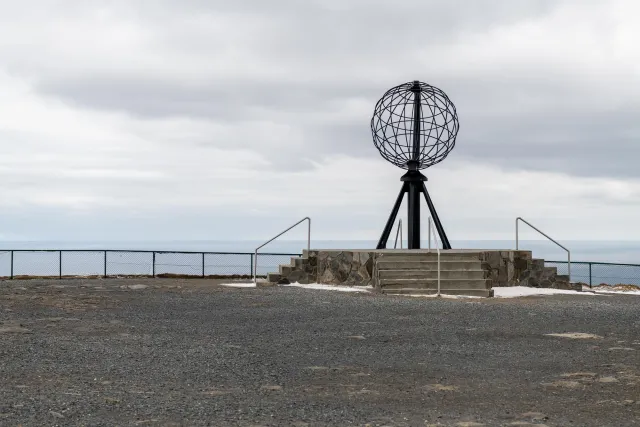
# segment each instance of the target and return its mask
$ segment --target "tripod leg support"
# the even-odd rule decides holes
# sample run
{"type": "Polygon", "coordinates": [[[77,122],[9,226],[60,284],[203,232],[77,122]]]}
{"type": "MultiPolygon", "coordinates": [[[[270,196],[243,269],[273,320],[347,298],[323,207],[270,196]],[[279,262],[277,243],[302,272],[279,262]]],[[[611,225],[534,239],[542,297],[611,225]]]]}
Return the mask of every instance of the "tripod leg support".
{"type": "Polygon", "coordinates": [[[452,249],[443,227],[436,212],[435,207],[430,197],[425,184],[423,181],[422,186],[422,190],[428,206],[430,212],[443,245],[443,249],[452,249]]]}
{"type": "Polygon", "coordinates": [[[376,249],[386,249],[388,239],[393,227],[405,193],[407,190],[408,183],[404,183],[401,189],[393,208],[385,227],[379,241],[376,249]]]}

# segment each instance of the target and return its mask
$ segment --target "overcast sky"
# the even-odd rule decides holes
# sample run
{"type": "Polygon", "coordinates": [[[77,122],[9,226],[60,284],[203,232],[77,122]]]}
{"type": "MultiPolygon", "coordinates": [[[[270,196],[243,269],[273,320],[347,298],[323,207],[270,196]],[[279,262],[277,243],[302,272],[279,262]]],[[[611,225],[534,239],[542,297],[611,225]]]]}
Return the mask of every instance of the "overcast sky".
{"type": "MultiPolygon", "coordinates": [[[[417,79],[442,89],[456,105],[461,125],[455,148],[444,161],[425,171],[427,184],[450,239],[513,239],[514,218],[521,215],[559,239],[640,239],[640,3],[636,0],[233,0],[100,0],[20,1],[0,0],[0,240],[208,239],[266,239],[304,216],[312,216],[315,239],[378,239],[400,186],[402,171],[384,160],[373,146],[369,124],[376,101],[390,87],[417,79]]],[[[302,239],[303,229],[290,236],[302,239]]]]}

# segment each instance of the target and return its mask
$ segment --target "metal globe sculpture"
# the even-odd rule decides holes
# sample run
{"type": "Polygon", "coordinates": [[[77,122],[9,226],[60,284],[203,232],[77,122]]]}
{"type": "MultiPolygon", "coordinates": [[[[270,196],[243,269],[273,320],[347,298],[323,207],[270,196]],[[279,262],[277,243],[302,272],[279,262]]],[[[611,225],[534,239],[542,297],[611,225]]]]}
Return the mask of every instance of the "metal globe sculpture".
{"type": "Polygon", "coordinates": [[[403,169],[410,169],[410,165],[415,161],[417,169],[425,169],[443,160],[454,147],[459,125],[455,107],[445,93],[439,89],[425,83],[415,81],[399,85],[387,91],[376,104],[371,123],[374,144],[381,154],[386,160],[403,169]]]}
{"type": "Polygon", "coordinates": [[[374,144],[384,159],[395,165],[408,171],[401,179],[403,185],[376,249],[386,248],[387,241],[405,193],[408,193],[408,249],[420,249],[420,193],[424,195],[444,249],[452,249],[424,182],[428,179],[419,171],[443,161],[454,147],[459,127],[457,113],[454,105],[445,93],[437,88],[419,81],[415,81],[399,85],[388,90],[376,104],[371,122],[371,127],[374,144]]]}

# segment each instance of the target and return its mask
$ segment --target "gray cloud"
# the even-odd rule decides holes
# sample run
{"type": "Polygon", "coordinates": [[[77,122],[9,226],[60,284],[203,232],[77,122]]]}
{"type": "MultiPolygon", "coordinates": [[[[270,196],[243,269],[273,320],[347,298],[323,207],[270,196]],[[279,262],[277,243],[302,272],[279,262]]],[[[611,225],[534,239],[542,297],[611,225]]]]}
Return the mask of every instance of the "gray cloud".
{"type": "MultiPolygon", "coordinates": [[[[188,73],[164,73],[162,69],[145,70],[132,64],[112,71],[88,72],[69,70],[69,74],[38,75],[36,88],[43,93],[84,108],[124,112],[143,119],[186,117],[238,128],[257,120],[268,120],[296,129],[306,145],[297,145],[283,153],[265,152],[275,168],[290,165],[309,167],[303,159],[312,146],[314,156],[333,154],[376,156],[367,124],[377,98],[389,87],[415,78],[437,85],[450,95],[458,108],[461,124],[458,146],[451,156],[493,163],[507,168],[561,171],[581,175],[639,176],[631,162],[619,165],[619,152],[638,153],[633,142],[638,133],[635,117],[637,105],[625,105],[613,110],[599,107],[597,93],[585,93],[583,87],[573,87],[568,75],[550,75],[541,68],[538,78],[518,73],[518,63],[508,76],[496,69],[459,69],[454,76],[438,65],[441,61],[459,63],[464,58],[446,57],[448,49],[480,33],[522,21],[529,21],[553,12],[562,3],[550,1],[408,2],[298,2],[285,0],[272,2],[248,1],[234,2],[186,1],[175,9],[172,2],[147,2],[138,10],[119,2],[124,17],[132,19],[167,49],[167,61],[195,59],[193,68],[205,63],[205,70],[193,80],[188,73]],[[354,98],[370,104],[370,111],[357,111],[342,120],[331,113],[354,98]],[[238,61],[239,77],[219,72],[219,61],[238,61]],[[577,103],[565,107],[562,102],[572,98],[589,106],[585,109],[577,103]],[[223,22],[227,37],[215,29],[215,22],[223,22]],[[546,108],[527,107],[532,99],[546,108]],[[263,71],[259,68],[266,63],[277,71],[263,71]],[[212,66],[210,76],[204,71],[212,66]]],[[[220,141],[214,137],[194,144],[256,146],[256,141],[220,141]]],[[[117,51],[111,60],[119,62],[117,51]]]]}
{"type": "MultiPolygon", "coordinates": [[[[308,162],[291,162],[309,155],[347,154],[369,157],[378,155],[372,144],[369,122],[377,97],[386,89],[370,84],[262,84],[258,81],[224,82],[193,88],[153,81],[99,79],[93,80],[42,84],[38,88],[45,93],[54,95],[81,107],[120,111],[144,118],[188,117],[240,128],[258,120],[269,120],[299,129],[305,144],[268,156],[274,166],[310,167],[308,162]],[[371,106],[371,111],[363,111],[341,120],[322,118],[338,105],[354,98],[361,98],[371,106]]],[[[561,92],[558,97],[573,97],[584,100],[586,107],[553,108],[555,96],[552,92],[545,95],[545,103],[550,106],[542,111],[518,111],[522,92],[539,95],[552,90],[554,85],[515,83],[504,85],[480,82],[488,90],[463,92],[453,80],[445,89],[456,104],[461,124],[457,145],[450,157],[491,163],[512,169],[560,171],[581,176],[640,176],[634,160],[640,153],[639,105],[623,105],[613,111],[599,108],[597,95],[561,92]],[[502,99],[497,106],[492,101],[496,99],[502,99]]],[[[260,145],[261,134],[241,140],[221,141],[215,138],[193,141],[186,140],[179,142],[223,147],[227,144],[237,147],[260,145]]]]}
{"type": "MultiPolygon", "coordinates": [[[[376,100],[390,87],[417,78],[445,90],[457,107],[461,126],[455,151],[430,174],[456,179],[446,171],[463,163],[507,171],[566,172],[580,200],[594,203],[586,178],[617,178],[630,185],[613,198],[622,206],[635,203],[640,133],[637,58],[624,49],[637,33],[618,33],[609,16],[600,27],[591,25],[606,5],[554,0],[483,1],[279,0],[270,1],[146,0],[135,2],[120,0],[96,3],[76,2],[60,10],[58,2],[44,2],[39,10],[16,2],[0,15],[0,38],[12,41],[0,45],[0,88],[4,88],[6,114],[24,111],[0,122],[0,136],[11,148],[0,149],[0,173],[11,198],[33,193],[31,209],[54,204],[60,223],[67,224],[64,209],[93,203],[115,209],[153,203],[165,197],[205,225],[209,214],[234,219],[224,208],[235,209],[246,199],[259,206],[268,218],[282,217],[283,211],[268,207],[298,200],[300,207],[312,206],[318,191],[323,190],[322,202],[350,203],[348,210],[358,209],[341,186],[354,175],[351,167],[370,167],[371,180],[352,184],[380,188],[379,176],[396,176],[372,145],[369,123],[376,100]],[[202,207],[207,196],[220,203],[219,212],[202,207]],[[255,171],[255,185],[236,184],[255,171]],[[332,163],[332,156],[349,156],[349,161],[332,163]],[[30,117],[20,126],[12,124],[26,115],[30,117]],[[313,191],[312,201],[302,200],[313,191]]],[[[387,207],[384,212],[362,216],[367,225],[384,222],[387,207]]],[[[326,215],[326,224],[342,223],[337,216],[326,215]]],[[[612,190],[604,185],[592,192],[600,196],[612,190]]],[[[515,195],[492,192],[500,201],[515,195]]],[[[451,182],[452,192],[467,188],[451,182]]],[[[458,205],[449,215],[465,211],[458,205]]],[[[397,192],[397,181],[388,190],[397,192]]]]}

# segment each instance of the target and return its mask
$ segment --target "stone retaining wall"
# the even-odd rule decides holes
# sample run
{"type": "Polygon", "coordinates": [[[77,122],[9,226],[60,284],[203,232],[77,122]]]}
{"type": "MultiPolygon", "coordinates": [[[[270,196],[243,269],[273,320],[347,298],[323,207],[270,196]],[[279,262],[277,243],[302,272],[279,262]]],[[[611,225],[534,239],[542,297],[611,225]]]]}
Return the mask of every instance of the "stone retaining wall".
{"type": "MultiPolygon", "coordinates": [[[[356,286],[375,286],[373,275],[373,267],[378,255],[392,250],[305,250],[302,258],[295,258],[292,266],[282,271],[282,282],[316,283],[356,286]]],[[[544,267],[544,260],[538,259],[533,259],[531,251],[513,250],[496,250],[474,251],[465,251],[465,253],[476,255],[486,273],[486,277],[490,280],[490,287],[499,287],[522,286],[565,289],[578,288],[569,283],[568,277],[558,275],[555,267],[544,267]]]]}
{"type": "Polygon", "coordinates": [[[289,273],[287,268],[286,273],[281,275],[289,282],[296,282],[305,284],[312,283],[337,284],[355,286],[365,286],[372,285],[372,273],[375,256],[374,251],[346,251],[313,250],[305,251],[302,258],[295,258],[291,261],[295,264],[289,273]]]}
{"type": "Polygon", "coordinates": [[[482,263],[482,267],[487,273],[487,277],[491,282],[491,287],[500,287],[523,286],[544,288],[571,289],[581,290],[581,286],[577,286],[570,284],[568,276],[558,275],[556,267],[545,267],[544,259],[533,259],[531,251],[511,250],[504,251],[483,251],[478,253],[478,257],[482,263]]]}

